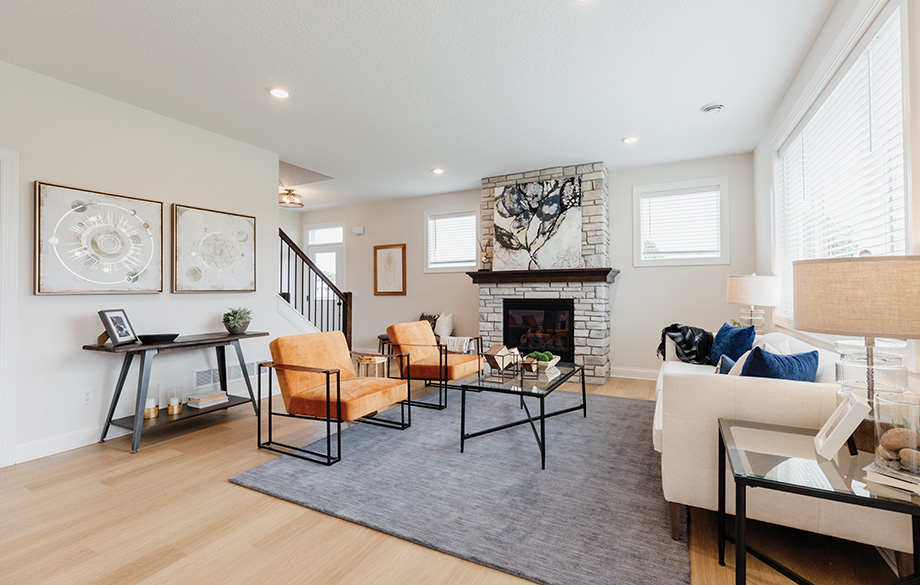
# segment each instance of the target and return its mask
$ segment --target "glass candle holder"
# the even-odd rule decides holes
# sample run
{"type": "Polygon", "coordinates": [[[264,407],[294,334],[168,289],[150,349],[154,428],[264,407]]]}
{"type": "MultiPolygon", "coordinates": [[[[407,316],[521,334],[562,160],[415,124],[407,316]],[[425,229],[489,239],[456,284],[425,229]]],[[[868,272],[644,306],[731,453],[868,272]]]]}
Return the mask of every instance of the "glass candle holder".
{"type": "Polygon", "coordinates": [[[874,401],[874,411],[876,442],[875,458],[876,463],[892,471],[906,474],[911,481],[920,481],[920,396],[909,392],[877,392],[874,401]]]}
{"type": "Polygon", "coordinates": [[[182,412],[183,405],[179,389],[174,387],[167,390],[167,398],[168,402],[167,411],[169,415],[176,415],[182,412]]]}
{"type": "Polygon", "coordinates": [[[153,419],[159,417],[159,411],[157,399],[155,396],[151,396],[148,392],[148,396],[146,400],[144,411],[144,419],[153,419]]]}

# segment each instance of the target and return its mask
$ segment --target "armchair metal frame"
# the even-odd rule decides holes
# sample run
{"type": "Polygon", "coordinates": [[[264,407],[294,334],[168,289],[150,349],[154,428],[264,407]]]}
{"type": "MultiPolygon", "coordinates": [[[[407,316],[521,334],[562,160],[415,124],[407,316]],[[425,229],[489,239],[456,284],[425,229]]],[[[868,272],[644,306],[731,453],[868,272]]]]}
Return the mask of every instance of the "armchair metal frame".
{"type": "MultiPolygon", "coordinates": [[[[262,367],[268,369],[268,416],[267,420],[268,440],[262,442],[262,422],[261,407],[257,421],[257,438],[258,448],[264,449],[328,466],[332,465],[341,460],[341,433],[342,429],[341,406],[341,385],[339,369],[327,369],[270,362],[260,362],[257,389],[257,401],[261,406],[262,394],[262,367]],[[273,411],[273,386],[271,370],[284,370],[325,374],[326,404],[326,417],[321,417],[273,411]],[[274,416],[326,422],[326,449],[324,453],[282,443],[273,439],[273,420],[274,416]],[[336,407],[333,417],[331,404],[333,377],[335,389],[336,407]],[[336,425],[334,453],[332,447],[332,423],[336,425]]],[[[376,418],[376,413],[350,421],[403,430],[411,426],[411,385],[407,378],[406,399],[399,401],[400,409],[400,421],[376,418]]],[[[412,370],[408,354],[380,354],[349,352],[352,356],[367,356],[405,359],[407,370],[412,370]]],[[[389,359],[387,359],[387,369],[389,369],[389,359]]]]}
{"type": "MultiPolygon", "coordinates": [[[[437,347],[439,352],[439,372],[442,374],[438,380],[423,379],[426,387],[434,386],[433,382],[437,382],[438,390],[438,402],[434,404],[415,400],[410,402],[412,406],[438,410],[443,410],[447,408],[447,388],[454,388],[448,384],[447,375],[447,357],[448,353],[458,353],[456,352],[449,352],[446,345],[440,343],[432,344],[411,344],[405,343],[396,345],[410,347],[437,347]]],[[[476,355],[482,364],[482,336],[476,336],[471,338],[476,341],[476,355]]],[[[407,370],[408,376],[402,376],[402,368],[400,368],[400,375],[398,379],[404,379],[411,380],[411,371],[407,370]]],[[[387,362],[387,377],[391,377],[389,369],[389,362],[387,362]]],[[[481,367],[479,371],[481,375],[483,371],[481,367]]]]}

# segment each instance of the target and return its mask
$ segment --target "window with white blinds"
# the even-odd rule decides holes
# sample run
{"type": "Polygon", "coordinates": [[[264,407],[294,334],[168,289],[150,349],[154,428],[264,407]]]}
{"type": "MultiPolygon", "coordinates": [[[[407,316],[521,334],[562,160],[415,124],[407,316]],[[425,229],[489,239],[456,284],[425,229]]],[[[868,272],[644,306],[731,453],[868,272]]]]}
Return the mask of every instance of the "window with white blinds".
{"type": "Polygon", "coordinates": [[[477,232],[476,211],[457,212],[457,213],[427,214],[427,259],[426,270],[450,269],[464,269],[477,266],[477,232]]]}
{"type": "Polygon", "coordinates": [[[792,264],[795,260],[855,256],[862,250],[869,250],[874,255],[898,255],[906,253],[906,233],[900,15],[896,10],[874,34],[868,43],[838,76],[839,80],[806,116],[803,123],[779,151],[776,163],[776,268],[783,285],[781,299],[776,315],[779,321],[792,318],[792,264]]]}
{"type": "Polygon", "coordinates": [[[634,187],[634,266],[641,266],[695,264],[720,264],[729,262],[728,245],[728,208],[727,177],[716,178],[634,187]]]}

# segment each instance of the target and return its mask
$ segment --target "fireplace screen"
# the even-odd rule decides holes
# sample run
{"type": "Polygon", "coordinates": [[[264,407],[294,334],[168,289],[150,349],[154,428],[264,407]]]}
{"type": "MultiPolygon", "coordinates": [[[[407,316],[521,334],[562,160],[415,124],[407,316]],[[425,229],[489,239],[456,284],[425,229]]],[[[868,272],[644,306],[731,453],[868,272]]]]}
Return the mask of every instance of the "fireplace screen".
{"type": "Polygon", "coordinates": [[[510,348],[517,347],[523,355],[535,351],[548,351],[560,356],[563,362],[574,362],[574,302],[570,299],[503,299],[503,344],[510,348]]]}

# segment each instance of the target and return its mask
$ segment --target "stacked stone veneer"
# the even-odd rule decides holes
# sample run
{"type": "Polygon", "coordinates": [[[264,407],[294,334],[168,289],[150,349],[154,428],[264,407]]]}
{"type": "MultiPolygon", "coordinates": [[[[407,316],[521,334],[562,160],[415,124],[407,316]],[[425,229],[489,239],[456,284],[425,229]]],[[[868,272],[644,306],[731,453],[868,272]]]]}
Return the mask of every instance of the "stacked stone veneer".
{"type": "MultiPolygon", "coordinates": [[[[548,282],[479,284],[480,335],[484,336],[484,347],[502,343],[502,315],[504,298],[558,298],[574,300],[575,342],[575,362],[585,364],[586,381],[591,384],[604,384],[609,374],[610,321],[609,282],[548,282]]],[[[582,257],[586,268],[610,267],[607,172],[604,162],[563,167],[555,167],[482,179],[481,218],[481,235],[491,258],[493,240],[494,188],[522,183],[580,176],[582,185],[582,257]]]]}

